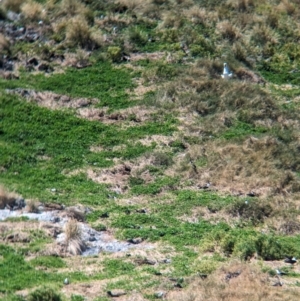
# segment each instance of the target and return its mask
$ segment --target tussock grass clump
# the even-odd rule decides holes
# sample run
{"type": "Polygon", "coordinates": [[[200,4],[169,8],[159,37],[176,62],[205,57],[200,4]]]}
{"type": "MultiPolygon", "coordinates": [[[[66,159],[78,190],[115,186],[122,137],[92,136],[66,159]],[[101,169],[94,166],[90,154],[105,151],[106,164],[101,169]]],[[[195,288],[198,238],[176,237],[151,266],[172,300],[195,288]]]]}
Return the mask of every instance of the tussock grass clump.
{"type": "Polygon", "coordinates": [[[60,13],[63,13],[69,15],[74,16],[81,12],[85,7],[83,3],[81,1],[77,0],[62,0],[60,6],[60,13]]]}
{"type": "MultiPolygon", "coordinates": [[[[6,54],[10,52],[10,43],[5,36],[1,33],[0,34],[0,54],[6,54]]],[[[1,64],[1,60],[0,58],[0,62],[1,64]]]]}
{"type": "Polygon", "coordinates": [[[64,228],[65,238],[64,244],[66,245],[66,248],[69,253],[73,255],[78,255],[82,253],[82,252],[85,248],[85,244],[82,238],[82,234],[80,225],[76,220],[72,219],[66,223],[66,224],[64,228]]]}
{"type": "Polygon", "coordinates": [[[225,20],[218,23],[216,29],[217,27],[217,32],[221,34],[222,37],[229,40],[229,41],[233,41],[238,39],[241,37],[241,33],[240,30],[229,21],[225,20]]]}
{"type": "Polygon", "coordinates": [[[66,28],[66,39],[67,43],[73,46],[77,46],[78,45],[83,48],[90,48],[91,42],[91,33],[90,28],[87,22],[81,15],[75,17],[68,21],[68,24],[66,28]]]}
{"type": "Polygon", "coordinates": [[[18,198],[17,194],[9,192],[2,186],[0,184],[0,209],[4,209],[7,205],[12,206],[14,205],[17,198],[18,198]]]}
{"type": "Polygon", "coordinates": [[[26,211],[30,213],[38,213],[39,211],[39,203],[37,201],[33,200],[28,200],[26,203],[26,211]]]}
{"type": "Polygon", "coordinates": [[[36,21],[41,19],[43,14],[43,6],[39,3],[36,2],[32,0],[29,0],[24,3],[23,3],[21,7],[21,11],[24,16],[26,20],[32,21],[36,21]]]}
{"type": "Polygon", "coordinates": [[[24,1],[22,0],[4,0],[3,3],[3,5],[5,9],[13,11],[19,13],[21,9],[21,5],[22,5],[24,1]]]}

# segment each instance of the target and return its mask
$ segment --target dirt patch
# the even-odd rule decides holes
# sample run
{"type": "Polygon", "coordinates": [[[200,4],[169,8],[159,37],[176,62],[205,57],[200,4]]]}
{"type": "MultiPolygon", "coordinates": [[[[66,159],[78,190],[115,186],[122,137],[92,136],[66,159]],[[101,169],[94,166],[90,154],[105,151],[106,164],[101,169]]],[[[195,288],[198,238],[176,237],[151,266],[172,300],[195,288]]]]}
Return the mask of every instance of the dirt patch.
{"type": "Polygon", "coordinates": [[[154,52],[152,53],[132,53],[130,57],[130,58],[132,62],[141,60],[146,59],[153,60],[157,60],[162,59],[165,55],[165,53],[163,52],[154,52]]]}
{"type": "Polygon", "coordinates": [[[110,169],[104,169],[98,170],[88,169],[87,172],[87,177],[97,183],[101,183],[109,184],[115,187],[120,187],[120,189],[125,188],[123,187],[127,185],[127,182],[131,172],[131,167],[132,166],[123,164],[121,165],[117,165],[110,169]]]}
{"type": "Polygon", "coordinates": [[[32,101],[43,107],[50,109],[60,109],[65,108],[78,109],[83,107],[90,106],[98,102],[98,99],[78,98],[71,98],[70,96],[57,94],[50,91],[43,91],[41,92],[33,90],[20,88],[14,89],[7,89],[6,92],[19,95],[25,98],[29,101],[32,101]]]}

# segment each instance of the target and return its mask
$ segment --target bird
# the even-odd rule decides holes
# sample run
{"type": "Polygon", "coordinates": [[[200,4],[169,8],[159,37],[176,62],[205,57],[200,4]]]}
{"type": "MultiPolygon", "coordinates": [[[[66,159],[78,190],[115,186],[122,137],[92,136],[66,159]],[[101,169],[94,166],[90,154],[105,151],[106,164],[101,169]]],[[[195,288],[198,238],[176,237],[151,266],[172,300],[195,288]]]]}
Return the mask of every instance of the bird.
{"type": "Polygon", "coordinates": [[[225,64],[224,62],[223,74],[222,72],[221,76],[223,79],[227,79],[231,78],[233,74],[232,75],[232,71],[231,73],[228,67],[226,62],[225,64]]]}
{"type": "Polygon", "coordinates": [[[279,270],[280,269],[276,269],[276,274],[279,276],[287,275],[288,274],[284,272],[279,270]]]}
{"type": "Polygon", "coordinates": [[[285,263],[289,263],[293,265],[296,263],[297,263],[297,261],[296,257],[288,256],[287,255],[284,261],[285,263]]]}
{"type": "Polygon", "coordinates": [[[64,284],[67,285],[69,284],[69,279],[67,278],[64,279],[64,284]]]}

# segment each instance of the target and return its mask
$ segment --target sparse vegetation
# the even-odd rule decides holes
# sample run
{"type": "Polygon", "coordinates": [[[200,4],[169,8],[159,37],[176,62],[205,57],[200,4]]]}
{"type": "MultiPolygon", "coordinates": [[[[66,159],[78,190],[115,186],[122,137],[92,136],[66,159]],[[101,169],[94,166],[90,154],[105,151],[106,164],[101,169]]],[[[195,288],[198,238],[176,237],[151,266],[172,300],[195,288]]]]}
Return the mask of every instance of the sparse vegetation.
{"type": "Polygon", "coordinates": [[[300,59],[299,36],[299,1],[289,0],[279,2],[246,0],[210,1],[182,0],[171,1],[153,0],[146,1],[118,0],[107,1],[55,0],[3,0],[0,5],[0,208],[13,216],[0,222],[0,300],[13,301],[108,300],[107,290],[122,289],[127,295],[124,300],[164,299],[169,300],[298,300],[300,271],[297,265],[290,267],[283,262],[285,256],[300,257],[299,233],[300,229],[298,201],[300,189],[299,133],[300,59]],[[79,256],[91,242],[81,232],[81,223],[88,223],[100,235],[128,243],[135,247],[116,255],[103,252],[94,257],[79,256]],[[17,203],[25,197],[27,207],[22,212],[40,214],[46,204],[62,211],[54,223],[44,224],[13,213],[23,210],[17,203]],[[288,273],[283,282],[284,294],[272,286],[283,284],[273,277],[277,267],[288,273]],[[234,75],[230,80],[222,80],[221,75],[225,61],[234,75]],[[61,217],[70,219],[64,229],[60,228],[61,217]],[[62,286],[65,278],[70,279],[70,285],[62,286]]]}

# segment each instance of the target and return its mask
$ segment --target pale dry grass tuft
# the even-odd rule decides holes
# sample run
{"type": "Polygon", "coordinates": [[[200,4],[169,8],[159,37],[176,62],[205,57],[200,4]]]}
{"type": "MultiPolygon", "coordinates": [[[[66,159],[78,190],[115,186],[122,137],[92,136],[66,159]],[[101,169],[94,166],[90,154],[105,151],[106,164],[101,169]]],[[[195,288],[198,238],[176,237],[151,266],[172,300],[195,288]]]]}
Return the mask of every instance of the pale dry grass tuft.
{"type": "Polygon", "coordinates": [[[216,27],[217,33],[221,34],[222,37],[229,40],[229,41],[233,41],[239,39],[242,35],[239,29],[229,21],[225,20],[218,23],[216,27]]]}
{"type": "Polygon", "coordinates": [[[0,35],[0,53],[3,54],[1,53],[9,51],[10,47],[10,43],[9,42],[6,38],[1,32],[0,35]]]}
{"type": "Polygon", "coordinates": [[[39,202],[34,200],[27,200],[26,203],[26,208],[25,208],[27,212],[32,213],[38,213],[39,211],[38,206],[39,208],[39,202]]]}
{"type": "Polygon", "coordinates": [[[32,0],[29,0],[24,3],[23,3],[21,7],[21,11],[24,16],[26,20],[32,21],[36,21],[41,19],[43,14],[43,6],[39,3],[36,2],[32,0]]]}
{"type": "Polygon", "coordinates": [[[252,36],[252,40],[256,43],[262,45],[266,44],[267,43],[273,44],[277,44],[279,40],[278,34],[271,28],[268,26],[264,24],[258,24],[253,27],[252,36]]]}
{"type": "Polygon", "coordinates": [[[66,39],[68,43],[74,46],[79,45],[83,47],[87,46],[90,42],[90,28],[87,22],[82,16],[79,15],[69,20],[68,24],[66,28],[66,39]]]}
{"type": "Polygon", "coordinates": [[[207,26],[213,22],[217,20],[217,13],[215,12],[208,11],[204,8],[200,7],[197,5],[196,5],[184,11],[184,15],[189,19],[195,24],[202,24],[207,26]]]}
{"type": "Polygon", "coordinates": [[[64,242],[66,246],[67,251],[71,254],[74,255],[78,255],[82,253],[82,252],[85,248],[85,244],[82,238],[82,233],[80,224],[75,220],[74,219],[70,219],[66,224],[64,228],[65,240],[64,242]]]}
{"type": "Polygon", "coordinates": [[[85,8],[84,4],[77,0],[62,0],[60,6],[60,12],[69,15],[74,16],[79,13],[85,8]]]}
{"type": "Polygon", "coordinates": [[[8,10],[11,10],[18,13],[19,12],[20,12],[21,5],[23,4],[23,0],[4,0],[3,3],[4,8],[8,10]]]}

